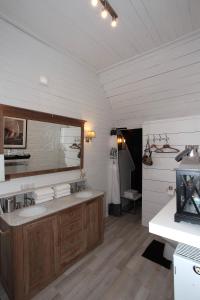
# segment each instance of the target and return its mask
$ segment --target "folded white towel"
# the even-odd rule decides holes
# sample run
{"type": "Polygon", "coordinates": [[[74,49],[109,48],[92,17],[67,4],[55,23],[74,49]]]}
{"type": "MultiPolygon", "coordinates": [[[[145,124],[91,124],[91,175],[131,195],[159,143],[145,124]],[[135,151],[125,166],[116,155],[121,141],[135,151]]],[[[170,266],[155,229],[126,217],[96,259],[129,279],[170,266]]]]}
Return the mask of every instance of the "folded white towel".
{"type": "Polygon", "coordinates": [[[40,197],[51,195],[55,194],[54,193],[53,189],[52,191],[49,192],[44,194],[39,194],[41,193],[38,194],[37,192],[33,192],[33,195],[40,197]]]}
{"type": "Polygon", "coordinates": [[[55,186],[52,188],[56,191],[65,190],[70,190],[71,188],[70,184],[60,184],[55,186]]]}
{"type": "Polygon", "coordinates": [[[57,193],[65,191],[70,191],[70,189],[66,188],[65,188],[58,190],[54,190],[54,192],[58,192],[57,193]]]}
{"type": "Polygon", "coordinates": [[[41,200],[35,200],[35,204],[39,204],[49,201],[53,200],[53,197],[50,198],[41,200]]]}
{"type": "Polygon", "coordinates": [[[60,194],[67,193],[71,193],[71,191],[66,189],[65,190],[55,191],[54,190],[54,194],[60,194]]]}
{"type": "Polygon", "coordinates": [[[53,199],[54,195],[53,193],[53,195],[43,196],[38,197],[34,197],[35,201],[45,200],[48,201],[49,199],[53,199]]]}
{"type": "Polygon", "coordinates": [[[48,196],[46,197],[54,195],[54,191],[52,190],[47,193],[43,194],[39,194],[35,191],[34,193],[33,191],[33,196],[36,197],[44,197],[48,196]]]}
{"type": "Polygon", "coordinates": [[[124,195],[125,193],[128,194],[138,194],[138,191],[133,189],[128,190],[124,191],[124,195]]]}
{"type": "Polygon", "coordinates": [[[134,199],[134,196],[135,198],[138,194],[138,191],[136,190],[127,190],[129,191],[124,191],[124,196],[125,198],[134,199]]]}
{"type": "Polygon", "coordinates": [[[55,194],[55,198],[58,199],[56,198],[64,197],[72,194],[69,192],[67,193],[63,193],[55,194]]]}
{"type": "Polygon", "coordinates": [[[56,193],[54,194],[56,198],[57,197],[63,196],[70,195],[72,194],[70,192],[65,192],[61,193],[56,193]]]}
{"type": "Polygon", "coordinates": [[[72,192],[69,190],[62,190],[60,191],[55,191],[54,194],[59,194],[57,195],[62,194],[66,194],[67,192],[67,194],[72,192]]]}
{"type": "Polygon", "coordinates": [[[35,190],[34,193],[38,195],[44,195],[52,193],[53,191],[51,187],[46,187],[48,188],[40,188],[35,190]]]}
{"type": "Polygon", "coordinates": [[[133,194],[129,196],[124,197],[127,198],[127,199],[135,201],[141,198],[142,195],[140,193],[133,195],[133,194]]]}

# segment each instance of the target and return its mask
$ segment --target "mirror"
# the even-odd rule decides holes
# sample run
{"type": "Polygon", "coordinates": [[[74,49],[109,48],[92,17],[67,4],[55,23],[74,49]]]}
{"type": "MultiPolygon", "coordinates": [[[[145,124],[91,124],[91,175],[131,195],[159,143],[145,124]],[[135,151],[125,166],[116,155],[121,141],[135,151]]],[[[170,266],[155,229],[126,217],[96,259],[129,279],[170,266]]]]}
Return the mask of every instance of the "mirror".
{"type": "Polygon", "coordinates": [[[5,168],[5,173],[6,179],[34,175],[63,171],[68,170],[79,169],[83,167],[83,138],[84,120],[70,119],[65,117],[27,110],[0,105],[2,109],[2,134],[3,138],[2,144],[4,156],[5,168]],[[26,117],[24,119],[24,113],[26,113],[26,117]]]}

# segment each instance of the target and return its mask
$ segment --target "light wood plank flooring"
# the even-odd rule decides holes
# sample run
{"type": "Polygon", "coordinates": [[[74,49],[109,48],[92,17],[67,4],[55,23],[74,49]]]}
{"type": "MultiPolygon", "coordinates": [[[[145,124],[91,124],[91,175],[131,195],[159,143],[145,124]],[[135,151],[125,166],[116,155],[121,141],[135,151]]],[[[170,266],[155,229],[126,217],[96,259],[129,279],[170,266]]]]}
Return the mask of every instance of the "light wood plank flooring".
{"type": "MultiPolygon", "coordinates": [[[[127,214],[119,218],[113,217],[106,218],[105,242],[69,269],[55,281],[34,298],[34,300],[128,300],[173,300],[173,290],[172,271],[166,269],[146,259],[141,256],[145,249],[154,237],[148,233],[148,229],[140,225],[140,215],[127,214]]],[[[0,300],[9,300],[1,288],[0,293],[0,300]]]]}

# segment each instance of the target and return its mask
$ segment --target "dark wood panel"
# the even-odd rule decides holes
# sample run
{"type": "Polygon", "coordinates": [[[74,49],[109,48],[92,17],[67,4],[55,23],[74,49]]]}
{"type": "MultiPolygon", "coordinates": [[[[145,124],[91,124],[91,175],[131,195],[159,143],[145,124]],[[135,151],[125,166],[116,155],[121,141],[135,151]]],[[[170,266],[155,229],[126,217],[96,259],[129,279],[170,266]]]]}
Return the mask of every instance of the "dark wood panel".
{"type": "Polygon", "coordinates": [[[60,222],[61,226],[67,224],[69,224],[73,222],[81,219],[82,213],[82,205],[77,205],[77,206],[70,208],[67,209],[60,213],[59,218],[60,216],[60,222]]]}
{"type": "Polygon", "coordinates": [[[1,277],[1,281],[3,284],[10,297],[12,297],[13,292],[14,288],[13,289],[12,266],[12,233],[10,229],[9,230],[5,232],[1,232],[0,239],[0,265],[1,277]]]}
{"type": "Polygon", "coordinates": [[[59,215],[59,228],[60,250],[60,270],[64,269],[80,256],[83,255],[86,250],[86,241],[85,218],[85,204],[82,204],[66,210],[59,215]]]}
{"type": "Polygon", "coordinates": [[[3,136],[3,111],[0,110],[0,154],[4,154],[4,150],[3,145],[4,145],[3,136]]]}
{"type": "Polygon", "coordinates": [[[102,242],[103,238],[103,200],[101,196],[90,201],[72,207],[47,217],[38,219],[34,222],[28,223],[22,226],[10,227],[0,218],[0,228],[3,232],[0,241],[0,270],[2,283],[6,290],[11,300],[29,300],[43,288],[45,287],[75,262],[96,246],[102,242]]]}
{"type": "Polygon", "coordinates": [[[81,127],[87,121],[74,118],[67,117],[53,114],[46,113],[44,112],[26,109],[7,105],[0,104],[0,111],[2,111],[4,116],[21,118],[29,120],[33,120],[37,121],[54,123],[66,125],[77,126],[81,127]]]}
{"type": "Polygon", "coordinates": [[[103,237],[103,207],[102,198],[97,198],[88,202],[87,201],[86,214],[86,219],[87,239],[87,248],[88,250],[92,249],[102,241],[103,237]]]}
{"type": "Polygon", "coordinates": [[[1,281],[10,299],[23,299],[23,286],[21,286],[24,281],[23,266],[23,242],[22,227],[20,226],[13,229],[13,228],[9,226],[0,218],[0,231],[1,229],[0,236],[0,269],[1,281]]]}
{"type": "Polygon", "coordinates": [[[13,277],[12,277],[14,288],[14,300],[23,299],[24,295],[24,281],[25,283],[24,276],[24,255],[25,255],[23,247],[23,230],[22,226],[19,226],[15,228],[12,228],[12,271],[13,277]]]}
{"type": "Polygon", "coordinates": [[[53,123],[65,125],[81,127],[81,141],[80,166],[70,167],[57,168],[45,170],[31,171],[18,173],[14,173],[6,174],[5,178],[8,180],[15,178],[17,178],[29,176],[46,174],[51,173],[68,171],[73,170],[82,169],[84,165],[84,123],[87,121],[78,119],[52,114],[16,107],[0,104],[0,153],[4,154],[3,141],[3,116],[21,118],[29,120],[33,120],[37,121],[53,123]]]}
{"type": "Polygon", "coordinates": [[[23,172],[19,173],[7,174],[5,176],[6,180],[10,180],[11,179],[24,177],[31,176],[47,174],[61,172],[74,170],[78,170],[81,168],[78,166],[76,167],[70,167],[60,168],[44,170],[36,171],[23,172]]]}
{"type": "Polygon", "coordinates": [[[49,217],[37,222],[27,225],[23,226],[24,244],[24,267],[25,289],[25,294],[30,296],[42,288],[53,279],[56,275],[56,258],[58,254],[57,249],[58,242],[57,241],[57,221],[56,217],[49,217]]]}

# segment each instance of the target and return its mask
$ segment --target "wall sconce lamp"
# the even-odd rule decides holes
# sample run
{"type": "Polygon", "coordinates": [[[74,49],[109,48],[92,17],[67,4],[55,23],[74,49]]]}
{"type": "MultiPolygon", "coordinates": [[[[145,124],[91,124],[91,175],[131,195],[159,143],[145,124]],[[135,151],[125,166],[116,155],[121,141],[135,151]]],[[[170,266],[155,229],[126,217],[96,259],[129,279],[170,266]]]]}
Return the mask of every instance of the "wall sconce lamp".
{"type": "Polygon", "coordinates": [[[126,142],[125,138],[121,136],[118,136],[117,139],[117,143],[120,144],[125,144],[126,142]]]}
{"type": "Polygon", "coordinates": [[[87,131],[85,137],[85,141],[88,142],[92,141],[93,138],[96,138],[96,132],[92,130],[88,130],[90,131],[87,131]]]}

